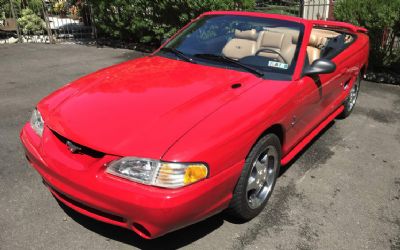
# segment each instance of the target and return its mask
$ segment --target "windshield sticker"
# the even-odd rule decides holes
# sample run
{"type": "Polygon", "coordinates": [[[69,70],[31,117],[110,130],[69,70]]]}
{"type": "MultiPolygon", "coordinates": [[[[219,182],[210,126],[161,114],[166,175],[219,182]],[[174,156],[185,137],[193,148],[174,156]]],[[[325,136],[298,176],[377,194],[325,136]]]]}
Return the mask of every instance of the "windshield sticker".
{"type": "Polygon", "coordinates": [[[283,63],[274,61],[269,61],[268,64],[269,67],[272,67],[284,69],[288,69],[288,64],[283,63]]]}

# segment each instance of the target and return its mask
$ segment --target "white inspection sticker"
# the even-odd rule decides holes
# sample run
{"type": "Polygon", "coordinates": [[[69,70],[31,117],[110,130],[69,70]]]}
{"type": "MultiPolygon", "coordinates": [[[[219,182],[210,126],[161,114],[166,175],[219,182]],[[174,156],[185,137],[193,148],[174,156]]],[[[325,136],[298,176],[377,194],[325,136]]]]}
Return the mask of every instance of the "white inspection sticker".
{"type": "Polygon", "coordinates": [[[274,61],[269,61],[268,64],[268,66],[278,68],[284,69],[288,69],[288,64],[283,63],[274,61]]]}

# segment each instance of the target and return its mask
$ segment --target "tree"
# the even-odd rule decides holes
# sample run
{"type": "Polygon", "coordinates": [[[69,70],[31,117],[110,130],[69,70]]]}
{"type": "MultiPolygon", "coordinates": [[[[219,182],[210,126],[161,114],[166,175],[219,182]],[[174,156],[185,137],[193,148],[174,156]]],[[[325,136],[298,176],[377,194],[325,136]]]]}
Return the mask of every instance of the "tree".
{"type": "Polygon", "coordinates": [[[373,68],[381,68],[398,62],[400,58],[400,48],[396,48],[394,44],[396,37],[400,36],[400,0],[337,0],[334,9],[336,19],[365,27],[369,30],[370,44],[370,63],[373,68]]]}
{"type": "Polygon", "coordinates": [[[250,9],[254,7],[254,0],[204,0],[200,1],[196,0],[155,0],[151,1],[143,0],[90,0],[94,10],[94,18],[100,35],[109,36],[123,40],[151,44],[157,44],[165,37],[172,35],[179,28],[201,13],[211,10],[227,10],[238,9],[236,10],[250,9]]]}

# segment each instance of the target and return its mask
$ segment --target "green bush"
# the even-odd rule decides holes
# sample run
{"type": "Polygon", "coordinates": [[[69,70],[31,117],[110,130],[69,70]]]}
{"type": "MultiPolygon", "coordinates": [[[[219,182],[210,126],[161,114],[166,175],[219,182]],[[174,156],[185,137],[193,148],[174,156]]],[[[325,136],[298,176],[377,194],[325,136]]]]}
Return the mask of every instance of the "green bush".
{"type": "MultiPolygon", "coordinates": [[[[14,14],[18,17],[22,15],[21,10],[27,8],[33,10],[34,13],[39,14],[41,13],[43,7],[43,3],[42,0],[12,0],[14,9],[14,14]]],[[[0,0],[0,20],[2,17],[4,12],[5,19],[6,18],[13,18],[10,5],[10,0],[0,0]]]]}
{"type": "Polygon", "coordinates": [[[370,44],[370,66],[376,69],[393,65],[400,61],[400,47],[395,47],[396,36],[400,37],[400,0],[337,0],[335,4],[334,14],[336,19],[365,27],[369,30],[370,44]]]}
{"type": "Polygon", "coordinates": [[[211,10],[227,10],[238,9],[236,10],[250,9],[254,7],[254,0],[201,0],[155,0],[151,1],[143,0],[90,0],[93,6],[95,23],[99,34],[108,37],[116,38],[125,41],[136,42],[148,44],[157,44],[164,38],[169,36],[176,32],[178,29],[203,12],[211,10]]]}
{"type": "Polygon", "coordinates": [[[41,33],[42,33],[43,29],[44,29],[45,25],[44,21],[30,9],[26,8],[27,9],[22,9],[21,13],[21,17],[17,19],[18,24],[23,34],[28,35],[32,34],[37,35],[41,33]]]}
{"type": "MultiPolygon", "coordinates": [[[[43,4],[42,0],[26,0],[28,1],[23,1],[21,2],[23,3],[19,5],[21,5],[25,8],[28,8],[32,10],[36,13],[37,13],[41,12],[43,8],[43,4]]],[[[20,2],[21,0],[14,0],[14,5],[17,6],[18,6],[18,2],[20,2]]]]}
{"type": "Polygon", "coordinates": [[[5,18],[10,18],[12,17],[11,13],[10,4],[9,0],[0,0],[0,20],[7,19],[5,18]]]}

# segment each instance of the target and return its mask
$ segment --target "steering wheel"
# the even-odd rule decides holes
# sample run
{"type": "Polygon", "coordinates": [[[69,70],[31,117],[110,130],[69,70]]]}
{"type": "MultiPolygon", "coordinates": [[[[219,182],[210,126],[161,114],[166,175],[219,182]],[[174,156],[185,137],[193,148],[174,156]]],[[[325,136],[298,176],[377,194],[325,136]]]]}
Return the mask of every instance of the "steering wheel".
{"type": "Polygon", "coordinates": [[[265,49],[261,49],[256,52],[255,56],[259,56],[257,55],[261,52],[269,52],[275,54],[277,54],[282,60],[285,64],[288,64],[284,57],[282,56],[280,52],[270,49],[264,48],[265,49]]]}

